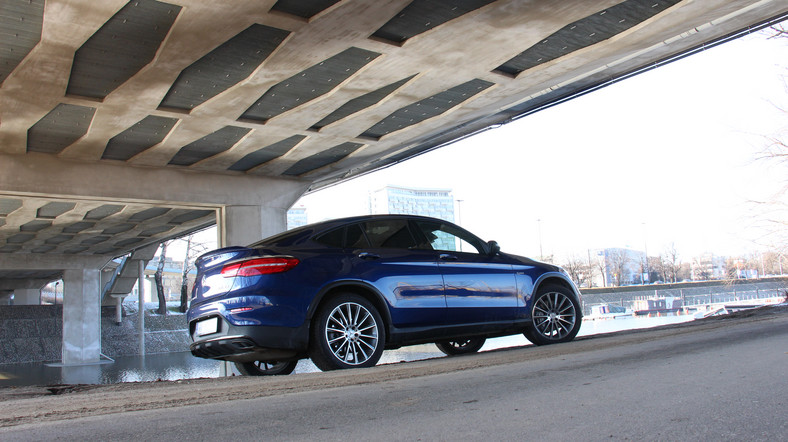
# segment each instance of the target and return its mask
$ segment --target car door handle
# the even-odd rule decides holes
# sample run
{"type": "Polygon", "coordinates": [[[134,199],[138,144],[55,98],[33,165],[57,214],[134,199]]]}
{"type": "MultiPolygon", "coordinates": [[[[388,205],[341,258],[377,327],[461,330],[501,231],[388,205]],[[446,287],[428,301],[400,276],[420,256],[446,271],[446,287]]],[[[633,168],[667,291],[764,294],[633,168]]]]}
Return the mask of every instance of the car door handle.
{"type": "Polygon", "coordinates": [[[444,261],[457,261],[458,259],[458,257],[454,255],[448,254],[440,254],[439,258],[444,261]]]}
{"type": "Polygon", "coordinates": [[[375,254],[367,252],[362,252],[358,254],[359,258],[367,260],[379,259],[380,255],[375,254]]]}

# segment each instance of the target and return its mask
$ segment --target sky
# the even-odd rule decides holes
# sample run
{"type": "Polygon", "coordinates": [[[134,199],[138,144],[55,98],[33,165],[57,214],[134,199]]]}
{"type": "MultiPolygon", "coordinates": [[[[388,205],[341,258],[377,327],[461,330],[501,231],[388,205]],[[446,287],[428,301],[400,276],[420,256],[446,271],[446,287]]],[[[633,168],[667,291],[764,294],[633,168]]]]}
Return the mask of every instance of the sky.
{"type": "Polygon", "coordinates": [[[533,257],[553,255],[556,263],[571,257],[585,257],[589,250],[621,246],[646,251],[655,257],[673,246],[684,260],[706,253],[731,257],[769,249],[757,240],[763,236],[752,201],[774,198],[785,184],[785,169],[758,159],[772,137],[788,138],[788,38],[767,38],[762,32],[712,48],[580,97],[393,166],[302,197],[293,207],[306,207],[309,222],[368,213],[368,193],[387,185],[451,189],[461,211],[454,220],[483,239],[499,241],[503,251],[533,257]]]}

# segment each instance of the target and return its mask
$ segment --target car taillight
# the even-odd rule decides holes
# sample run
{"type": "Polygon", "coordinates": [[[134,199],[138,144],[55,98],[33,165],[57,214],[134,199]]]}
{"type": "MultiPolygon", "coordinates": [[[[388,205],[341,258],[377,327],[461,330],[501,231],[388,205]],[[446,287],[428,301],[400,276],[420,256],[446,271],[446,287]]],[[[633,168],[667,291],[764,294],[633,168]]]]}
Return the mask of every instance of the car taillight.
{"type": "Polygon", "coordinates": [[[263,258],[255,258],[226,265],[222,268],[221,274],[225,277],[246,277],[277,273],[288,271],[294,267],[299,263],[298,259],[291,257],[265,257],[263,258]]]}

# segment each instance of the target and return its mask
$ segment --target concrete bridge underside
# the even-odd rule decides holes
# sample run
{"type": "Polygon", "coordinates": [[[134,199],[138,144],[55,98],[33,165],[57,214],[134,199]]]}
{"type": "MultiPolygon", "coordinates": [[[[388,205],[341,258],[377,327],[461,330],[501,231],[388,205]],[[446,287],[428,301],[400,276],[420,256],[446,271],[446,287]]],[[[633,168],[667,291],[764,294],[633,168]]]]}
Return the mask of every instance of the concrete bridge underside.
{"type": "Polygon", "coordinates": [[[99,360],[99,269],[112,258],[217,222],[223,245],[244,244],[285,229],[285,211],[303,193],[391,165],[481,130],[511,120],[786,16],[788,3],[781,0],[602,0],[598,1],[496,0],[235,0],[229,3],[203,0],[5,0],[0,3],[0,293],[33,303],[42,284],[61,277],[65,281],[63,363],[85,363],[99,360]]]}

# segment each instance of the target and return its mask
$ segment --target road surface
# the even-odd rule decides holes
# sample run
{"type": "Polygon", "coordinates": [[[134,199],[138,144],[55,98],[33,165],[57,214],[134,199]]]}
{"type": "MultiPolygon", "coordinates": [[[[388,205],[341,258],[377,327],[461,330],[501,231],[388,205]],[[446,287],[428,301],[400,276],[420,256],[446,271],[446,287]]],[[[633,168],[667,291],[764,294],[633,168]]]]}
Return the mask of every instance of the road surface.
{"type": "Polygon", "coordinates": [[[588,337],[556,346],[514,348],[464,357],[446,358],[347,371],[264,378],[236,378],[98,386],[75,386],[56,396],[41,388],[11,388],[0,390],[0,440],[228,440],[232,439],[275,440],[776,440],[788,440],[788,306],[661,328],[588,337]]]}

